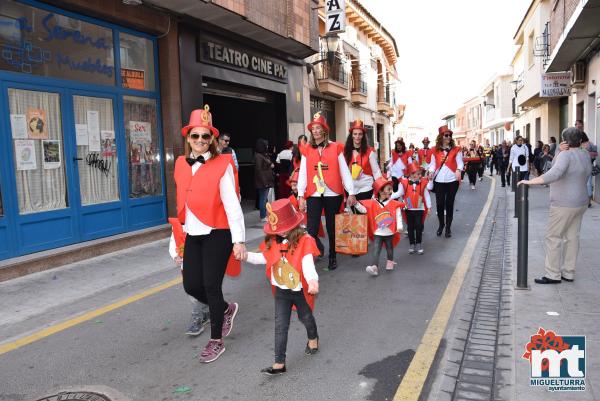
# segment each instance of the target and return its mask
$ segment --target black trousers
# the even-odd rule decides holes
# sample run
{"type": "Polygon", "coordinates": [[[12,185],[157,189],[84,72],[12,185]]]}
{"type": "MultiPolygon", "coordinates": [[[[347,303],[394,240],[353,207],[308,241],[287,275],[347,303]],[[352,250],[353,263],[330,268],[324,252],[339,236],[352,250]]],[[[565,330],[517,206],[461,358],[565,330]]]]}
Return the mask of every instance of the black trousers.
{"type": "Polygon", "coordinates": [[[286,360],[286,352],[291,313],[292,313],[292,306],[296,306],[298,317],[306,329],[308,339],[313,340],[318,338],[316,322],[311,310],[305,298],[302,290],[298,291],[286,290],[276,287],[275,294],[275,363],[285,364],[286,360]]]}
{"type": "Polygon", "coordinates": [[[436,182],[435,185],[436,203],[437,213],[440,225],[444,225],[444,210],[446,213],[446,225],[450,225],[453,219],[454,200],[459,187],[458,181],[452,181],[454,182],[442,183],[436,182]]]}
{"type": "Polygon", "coordinates": [[[373,190],[369,190],[371,191],[362,192],[355,195],[357,201],[358,200],[367,200],[372,198],[373,194],[373,190]]]}
{"type": "Polygon", "coordinates": [[[422,240],[423,226],[423,210],[406,210],[406,215],[409,241],[411,245],[417,244],[421,244],[422,240]]]}
{"type": "Polygon", "coordinates": [[[479,164],[475,164],[477,165],[468,165],[466,169],[466,171],[468,176],[469,182],[471,185],[475,185],[476,183],[478,173],[480,170],[479,164]]]}
{"type": "Polygon", "coordinates": [[[336,256],[335,249],[335,215],[339,212],[343,199],[343,195],[338,196],[330,196],[308,197],[306,201],[307,203],[307,231],[316,241],[318,247],[322,255],[324,255],[324,247],[318,236],[319,227],[320,225],[322,212],[325,211],[326,227],[329,243],[329,257],[332,258],[336,256]]]}
{"type": "Polygon", "coordinates": [[[499,162],[499,166],[498,170],[501,177],[501,182],[503,186],[508,185],[506,184],[510,185],[510,173],[506,170],[508,170],[508,165],[507,163],[499,162]]]}
{"type": "Polygon", "coordinates": [[[183,265],[183,284],[185,292],[195,298],[200,302],[209,306],[212,339],[220,339],[225,311],[228,307],[228,303],[224,299],[222,291],[222,285],[227,264],[233,247],[230,229],[214,229],[207,235],[192,236],[188,234],[186,238],[183,265]]]}

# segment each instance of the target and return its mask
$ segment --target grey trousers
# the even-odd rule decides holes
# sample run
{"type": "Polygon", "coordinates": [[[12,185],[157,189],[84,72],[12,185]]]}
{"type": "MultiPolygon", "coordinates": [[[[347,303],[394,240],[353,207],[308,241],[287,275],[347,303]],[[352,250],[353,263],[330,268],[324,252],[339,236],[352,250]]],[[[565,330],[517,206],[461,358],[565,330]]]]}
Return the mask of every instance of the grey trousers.
{"type": "Polygon", "coordinates": [[[574,279],[576,265],[579,248],[579,242],[582,219],[583,215],[587,209],[587,205],[574,208],[551,206],[550,208],[548,226],[545,238],[545,246],[546,250],[545,265],[546,277],[555,280],[560,280],[561,276],[570,279],[574,279]]]}
{"type": "Polygon", "coordinates": [[[379,266],[378,265],[382,247],[385,245],[387,254],[387,260],[393,261],[394,256],[392,240],[394,235],[386,236],[374,235],[374,239],[372,244],[371,265],[379,266]]]}

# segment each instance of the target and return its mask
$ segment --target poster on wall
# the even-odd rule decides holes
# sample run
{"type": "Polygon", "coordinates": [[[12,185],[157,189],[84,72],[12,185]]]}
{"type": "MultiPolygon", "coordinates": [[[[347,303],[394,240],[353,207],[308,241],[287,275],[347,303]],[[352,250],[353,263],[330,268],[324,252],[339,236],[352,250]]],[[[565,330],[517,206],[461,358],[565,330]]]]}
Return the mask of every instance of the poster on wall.
{"type": "Polygon", "coordinates": [[[42,150],[43,154],[42,161],[43,169],[56,169],[61,167],[60,140],[42,140],[42,150]]]}
{"type": "Polygon", "coordinates": [[[125,68],[121,68],[121,75],[123,87],[124,88],[141,90],[145,90],[145,71],[143,70],[129,69],[125,68]]]}
{"type": "Polygon", "coordinates": [[[75,124],[76,142],[77,146],[88,146],[88,133],[87,124],[75,124]]]}
{"type": "Polygon", "coordinates": [[[28,108],[26,116],[28,127],[28,135],[29,139],[48,139],[46,112],[44,109],[32,108],[28,108]]]}
{"type": "Polygon", "coordinates": [[[27,124],[27,119],[26,115],[22,114],[10,114],[12,138],[15,139],[28,139],[27,124]]]}
{"type": "Polygon", "coordinates": [[[32,170],[36,170],[37,166],[35,150],[35,140],[14,140],[15,151],[16,169],[21,171],[32,170]]]}
{"type": "Polygon", "coordinates": [[[102,157],[113,157],[116,155],[116,151],[115,132],[108,130],[102,130],[100,134],[102,149],[102,157]]]}
{"type": "Polygon", "coordinates": [[[130,164],[143,164],[152,163],[154,159],[154,153],[152,147],[151,128],[151,124],[148,122],[130,121],[129,125],[130,131],[130,149],[131,147],[130,160],[130,164]]]}
{"type": "Polygon", "coordinates": [[[88,142],[88,152],[101,152],[100,124],[99,126],[99,112],[97,111],[87,110],[87,120],[88,142]]]}

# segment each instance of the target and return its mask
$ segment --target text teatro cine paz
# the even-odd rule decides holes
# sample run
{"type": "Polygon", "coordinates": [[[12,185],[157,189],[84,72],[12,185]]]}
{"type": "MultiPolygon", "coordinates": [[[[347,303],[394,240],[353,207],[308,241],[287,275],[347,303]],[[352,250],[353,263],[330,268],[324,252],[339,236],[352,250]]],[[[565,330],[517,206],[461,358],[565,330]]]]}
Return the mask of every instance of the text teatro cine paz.
{"type": "Polygon", "coordinates": [[[279,78],[286,78],[287,71],[285,66],[267,59],[252,55],[224,46],[210,42],[206,42],[205,45],[210,59],[225,63],[241,68],[248,69],[255,72],[273,76],[279,78]]]}

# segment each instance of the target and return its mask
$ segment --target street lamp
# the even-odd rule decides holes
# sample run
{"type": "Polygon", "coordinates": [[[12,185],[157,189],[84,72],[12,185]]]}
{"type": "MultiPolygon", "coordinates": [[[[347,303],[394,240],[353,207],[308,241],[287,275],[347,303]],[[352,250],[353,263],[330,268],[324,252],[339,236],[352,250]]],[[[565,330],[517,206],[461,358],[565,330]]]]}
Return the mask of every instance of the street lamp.
{"type": "Polygon", "coordinates": [[[337,51],[339,44],[339,40],[340,40],[339,36],[335,33],[329,33],[324,36],[327,49],[327,61],[330,66],[332,66],[334,62],[335,58],[335,54],[337,51]]]}

